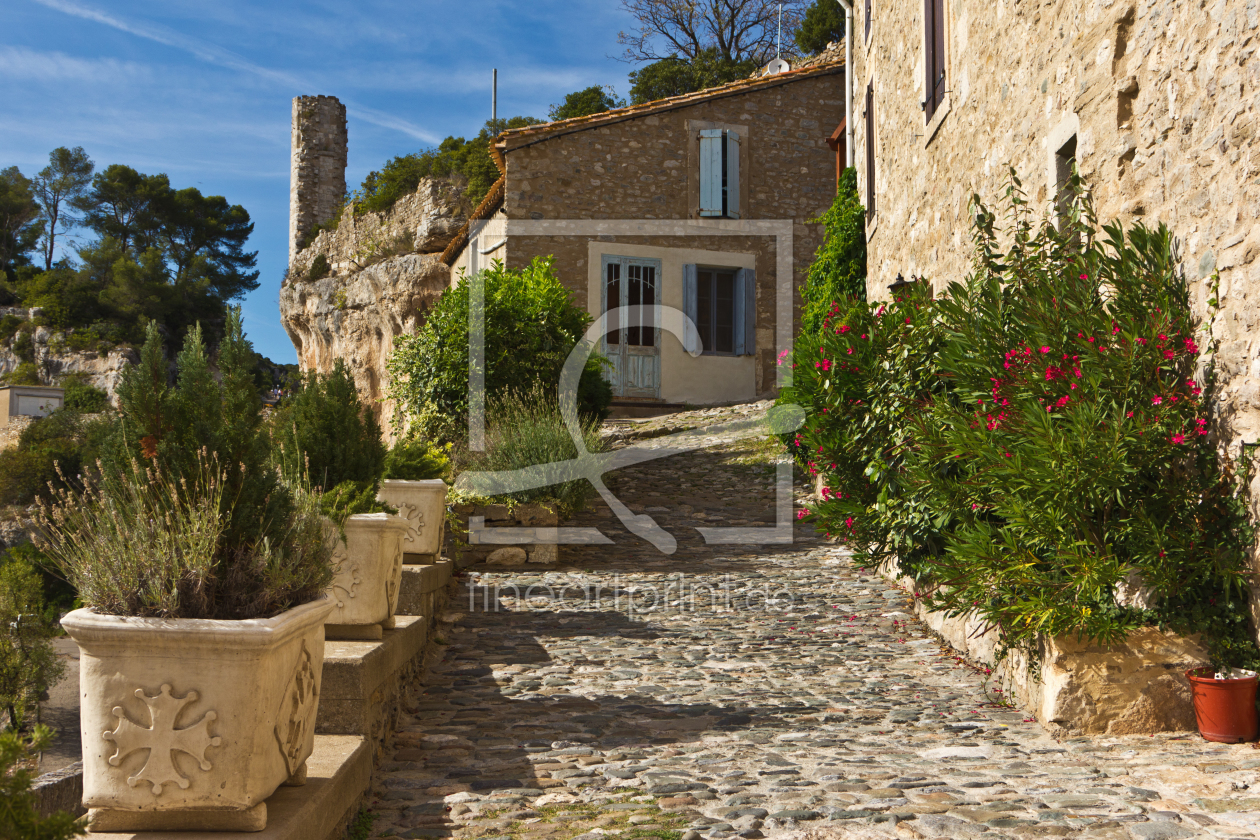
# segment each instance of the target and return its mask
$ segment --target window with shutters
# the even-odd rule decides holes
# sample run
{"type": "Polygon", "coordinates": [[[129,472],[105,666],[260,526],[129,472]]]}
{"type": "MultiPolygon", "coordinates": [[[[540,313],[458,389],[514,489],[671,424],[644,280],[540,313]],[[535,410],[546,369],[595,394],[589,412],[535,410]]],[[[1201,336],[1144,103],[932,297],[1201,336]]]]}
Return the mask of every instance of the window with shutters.
{"type": "Polygon", "coordinates": [[[875,190],[875,134],[874,89],[872,80],[868,85],[865,104],[865,139],[866,161],[866,205],[868,222],[874,215],[876,209],[875,190]]]}
{"type": "Polygon", "coordinates": [[[684,269],[684,313],[695,323],[701,342],[702,353],[708,355],[755,355],[755,271],[751,269],[737,269],[686,265],[684,269]]]}
{"type": "Polygon", "coordinates": [[[924,18],[925,68],[926,73],[924,99],[925,122],[931,122],[944,100],[946,92],[945,0],[924,0],[925,13],[924,18]]]}
{"type": "Polygon", "coordinates": [[[699,215],[703,217],[740,218],[740,138],[737,132],[725,129],[704,129],[699,132],[699,176],[700,190],[699,215]]]}

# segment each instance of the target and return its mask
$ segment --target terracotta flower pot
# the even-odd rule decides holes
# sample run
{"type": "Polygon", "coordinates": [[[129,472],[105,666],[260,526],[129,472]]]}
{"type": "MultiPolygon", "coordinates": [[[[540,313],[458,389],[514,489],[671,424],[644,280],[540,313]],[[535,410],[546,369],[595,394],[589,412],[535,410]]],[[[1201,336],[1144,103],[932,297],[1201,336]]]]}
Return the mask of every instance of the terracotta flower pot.
{"type": "Polygon", "coordinates": [[[301,784],[305,779],[305,762],[313,750],[324,650],[323,623],[333,604],[327,596],[268,619],[231,620],[135,618],[105,615],[86,609],[74,610],[60,622],[80,648],[81,731],[83,754],[83,799],[93,831],[258,831],[267,825],[266,799],[283,783],[301,784]]]}
{"type": "Polygon", "coordinates": [[[397,508],[399,517],[406,521],[408,528],[404,541],[404,562],[411,564],[434,563],[441,549],[445,523],[447,484],[439,479],[410,481],[387,479],[382,481],[377,498],[389,505],[397,508]]]}
{"type": "Polygon", "coordinates": [[[1192,686],[1194,708],[1199,731],[1206,740],[1227,743],[1237,743],[1256,740],[1260,725],[1256,710],[1257,676],[1254,672],[1235,670],[1226,679],[1216,679],[1214,668],[1207,666],[1186,671],[1186,675],[1192,686]]]}

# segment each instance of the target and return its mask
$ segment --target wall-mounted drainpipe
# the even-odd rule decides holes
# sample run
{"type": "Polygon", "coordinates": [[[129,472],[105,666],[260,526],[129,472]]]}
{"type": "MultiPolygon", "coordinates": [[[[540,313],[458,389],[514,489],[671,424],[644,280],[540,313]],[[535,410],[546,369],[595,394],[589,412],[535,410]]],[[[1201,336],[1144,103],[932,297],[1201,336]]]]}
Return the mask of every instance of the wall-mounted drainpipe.
{"type": "Polygon", "coordinates": [[[852,99],[853,84],[852,77],[852,30],[853,12],[851,3],[847,0],[837,0],[844,10],[845,14],[845,62],[844,75],[845,97],[845,112],[846,126],[845,133],[846,167],[854,167],[852,99]]]}

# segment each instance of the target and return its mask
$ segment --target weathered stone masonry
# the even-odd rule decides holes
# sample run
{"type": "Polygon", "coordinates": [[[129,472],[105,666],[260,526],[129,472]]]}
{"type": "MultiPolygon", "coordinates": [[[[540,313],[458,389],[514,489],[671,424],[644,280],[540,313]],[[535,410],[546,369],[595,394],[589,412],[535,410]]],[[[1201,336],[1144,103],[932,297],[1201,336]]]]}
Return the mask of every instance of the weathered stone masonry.
{"type": "Polygon", "coordinates": [[[873,84],[876,212],[868,224],[871,297],[884,296],[898,273],[927,275],[939,287],[965,276],[970,260],[968,205],[973,192],[992,203],[1004,187],[1008,164],[1017,168],[1029,197],[1044,209],[1054,197],[1054,156],[1074,139],[1078,166],[1093,191],[1100,219],[1167,223],[1178,239],[1196,310],[1220,342],[1216,363],[1223,385],[1219,427],[1230,444],[1260,440],[1260,309],[1255,304],[1260,291],[1260,166],[1256,145],[1260,84],[1260,63],[1255,60],[1260,13],[1258,0],[1053,0],[945,1],[947,99],[929,125],[920,104],[924,97],[924,0],[875,0],[868,42],[860,2],[855,27],[855,151],[861,195],[866,195],[866,89],[873,84]],[[1208,307],[1218,270],[1220,309],[1208,307]]]}
{"type": "Polygon", "coordinates": [[[289,252],[290,262],[296,256],[299,243],[312,227],[331,218],[340,207],[346,195],[347,128],[345,107],[333,96],[301,96],[293,98],[292,109],[291,177],[289,252]]]}

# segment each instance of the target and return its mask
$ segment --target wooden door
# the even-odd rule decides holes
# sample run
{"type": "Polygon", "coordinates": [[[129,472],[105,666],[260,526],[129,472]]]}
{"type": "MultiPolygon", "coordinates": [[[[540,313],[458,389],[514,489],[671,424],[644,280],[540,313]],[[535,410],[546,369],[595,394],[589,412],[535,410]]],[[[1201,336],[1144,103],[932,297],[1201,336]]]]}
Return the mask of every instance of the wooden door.
{"type": "Polygon", "coordinates": [[[660,261],[606,256],[603,260],[603,280],[602,305],[604,312],[621,307],[646,307],[628,317],[610,316],[604,340],[604,352],[612,364],[611,379],[614,397],[660,398],[660,261]]]}

